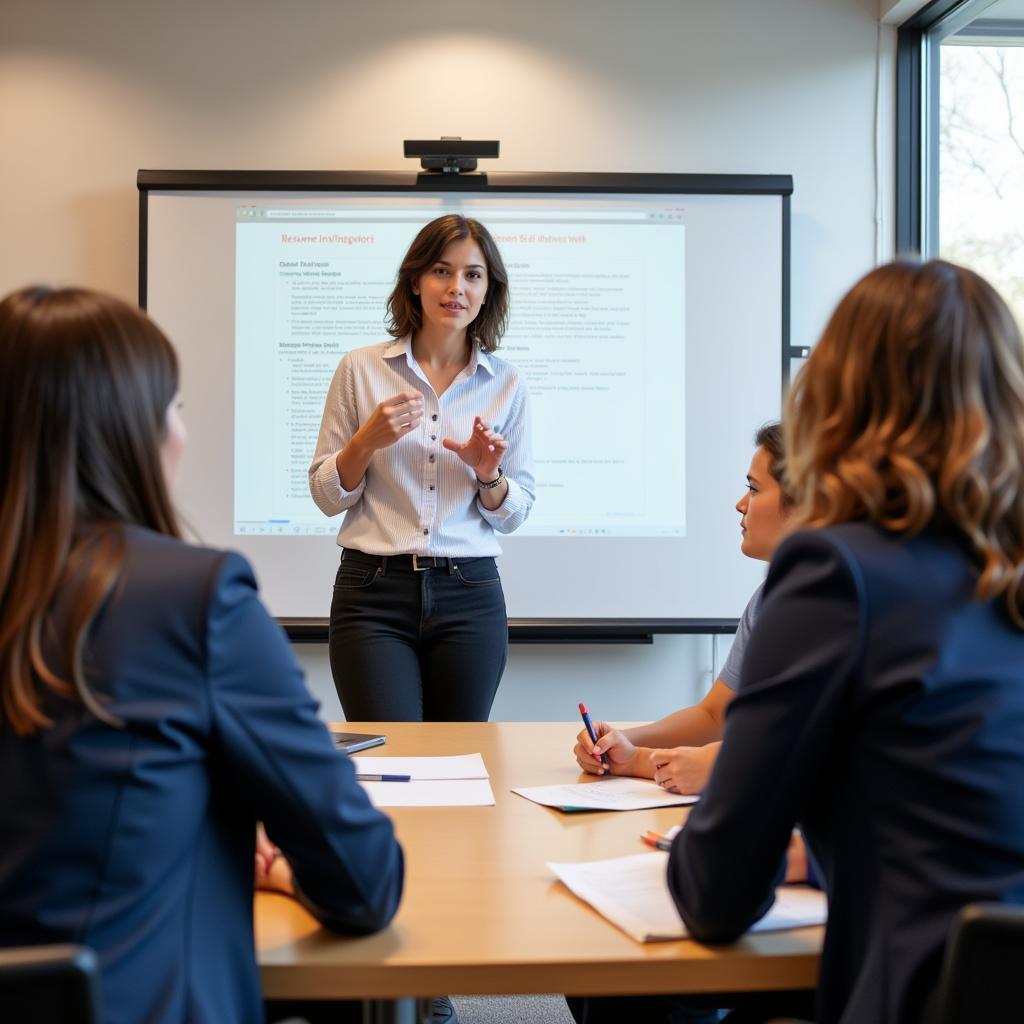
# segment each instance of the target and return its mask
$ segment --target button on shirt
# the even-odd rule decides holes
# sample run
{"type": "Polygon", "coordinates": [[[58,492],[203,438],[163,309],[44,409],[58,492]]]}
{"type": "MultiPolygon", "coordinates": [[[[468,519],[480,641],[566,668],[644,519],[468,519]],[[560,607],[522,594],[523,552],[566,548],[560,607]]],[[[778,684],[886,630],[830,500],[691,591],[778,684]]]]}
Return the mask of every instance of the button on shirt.
{"type": "Polygon", "coordinates": [[[495,556],[501,553],[495,533],[511,533],[526,520],[535,498],[527,390],[515,366],[474,346],[469,363],[439,398],[413,357],[410,336],[350,351],[340,360],[327,396],[316,452],[309,469],[310,491],[318,507],[328,516],[347,512],[337,538],[338,545],[378,555],[409,553],[442,556],[495,556]],[[423,419],[417,428],[391,445],[374,452],[363,480],[350,492],[341,485],[336,457],[380,403],[410,389],[423,393],[423,419]],[[445,437],[462,443],[470,437],[476,415],[509,442],[501,463],[509,490],[499,509],[489,510],[480,502],[475,472],[441,444],[445,437]]]}

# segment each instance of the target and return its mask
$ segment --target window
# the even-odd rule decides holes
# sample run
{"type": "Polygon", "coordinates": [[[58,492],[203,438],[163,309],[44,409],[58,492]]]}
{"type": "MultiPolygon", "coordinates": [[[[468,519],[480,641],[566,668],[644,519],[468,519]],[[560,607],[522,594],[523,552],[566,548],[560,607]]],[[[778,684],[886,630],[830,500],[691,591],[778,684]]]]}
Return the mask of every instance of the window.
{"type": "Polygon", "coordinates": [[[999,289],[1024,325],[1024,0],[968,0],[931,4],[900,30],[898,48],[897,249],[950,259],[979,271],[999,289]]]}

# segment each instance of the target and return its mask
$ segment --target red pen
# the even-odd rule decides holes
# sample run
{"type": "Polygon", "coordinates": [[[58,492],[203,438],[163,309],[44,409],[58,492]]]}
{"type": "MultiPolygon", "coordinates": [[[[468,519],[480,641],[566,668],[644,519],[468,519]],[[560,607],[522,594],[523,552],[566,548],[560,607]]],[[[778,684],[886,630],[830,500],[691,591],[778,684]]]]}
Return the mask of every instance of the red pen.
{"type": "MultiPolygon", "coordinates": [[[[598,739],[590,718],[587,708],[582,702],[578,706],[584,723],[592,742],[596,744],[598,739]]],[[[607,756],[601,752],[600,758],[602,765],[608,765],[607,756]]]]}

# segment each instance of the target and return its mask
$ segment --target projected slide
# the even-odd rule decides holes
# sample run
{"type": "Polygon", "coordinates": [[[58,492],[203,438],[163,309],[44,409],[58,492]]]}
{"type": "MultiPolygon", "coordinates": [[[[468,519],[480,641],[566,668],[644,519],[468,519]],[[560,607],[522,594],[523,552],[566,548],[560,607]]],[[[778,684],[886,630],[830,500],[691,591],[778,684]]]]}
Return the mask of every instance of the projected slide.
{"type": "Polygon", "coordinates": [[[509,617],[532,622],[563,619],[698,620],[739,616],[764,568],[741,554],[736,500],[741,496],[756,427],[779,416],[787,354],[788,180],[783,177],[565,174],[493,175],[486,187],[421,186],[413,173],[285,174],[236,182],[222,173],[145,172],[140,282],[147,309],[178,347],[190,440],[174,493],[181,514],[203,544],[240,550],[254,565],[264,599],[276,616],[321,621],[328,613],[338,561],[337,520],[324,517],[309,497],[307,477],[328,385],[345,351],[385,341],[384,306],[402,256],[421,226],[446,212],[461,211],[482,221],[497,238],[511,277],[512,321],[498,354],[519,367],[530,389],[538,499],[524,528],[502,537],[500,566],[509,617]]]}
{"type": "Polygon", "coordinates": [[[325,519],[308,496],[307,468],[314,450],[325,396],[338,359],[349,350],[386,339],[383,310],[402,256],[423,223],[456,209],[485,223],[497,240],[510,275],[511,325],[497,354],[518,366],[526,377],[532,401],[537,498],[531,518],[518,534],[538,536],[684,536],[686,532],[685,215],[671,200],[536,200],[464,199],[456,207],[418,198],[377,196],[319,207],[307,196],[293,204],[238,206],[235,244],[235,401],[234,534],[333,535],[339,522],[325,519]]]}

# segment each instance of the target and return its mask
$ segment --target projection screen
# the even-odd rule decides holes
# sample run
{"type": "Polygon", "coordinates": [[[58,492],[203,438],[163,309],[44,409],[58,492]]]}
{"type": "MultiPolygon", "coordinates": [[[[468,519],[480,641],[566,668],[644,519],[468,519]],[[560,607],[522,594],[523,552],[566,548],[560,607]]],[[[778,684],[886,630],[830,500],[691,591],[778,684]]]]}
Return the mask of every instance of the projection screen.
{"type": "Polygon", "coordinates": [[[737,501],[742,495],[756,427],[778,417],[788,371],[789,198],[793,184],[787,176],[495,174],[457,181],[394,173],[140,171],[140,301],[172,339],[181,357],[184,412],[190,439],[175,495],[182,513],[200,542],[240,550],[253,562],[267,606],[299,637],[323,636],[339,551],[335,539],[341,518],[327,520],[310,499],[306,476],[331,375],[345,351],[385,340],[385,305],[401,257],[420,226],[452,210],[482,220],[498,242],[510,278],[511,322],[497,354],[520,368],[530,390],[537,499],[528,523],[502,541],[500,565],[514,637],[548,639],[634,637],[654,632],[729,629],[765,570],[741,555],[737,501]]]}

